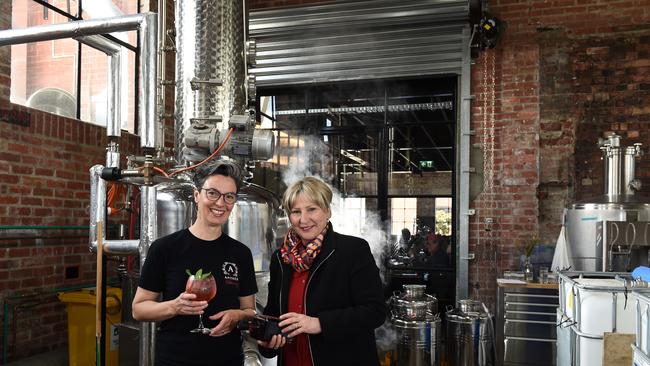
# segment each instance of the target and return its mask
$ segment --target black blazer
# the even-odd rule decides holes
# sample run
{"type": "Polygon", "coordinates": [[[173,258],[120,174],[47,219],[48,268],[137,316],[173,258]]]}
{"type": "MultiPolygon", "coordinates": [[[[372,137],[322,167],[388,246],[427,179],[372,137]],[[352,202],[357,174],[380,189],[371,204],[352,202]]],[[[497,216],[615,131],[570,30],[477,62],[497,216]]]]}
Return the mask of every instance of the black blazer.
{"type": "MultiPolygon", "coordinates": [[[[374,330],[384,323],[387,313],[379,272],[367,242],[363,239],[334,232],[330,226],[324,238],[322,248],[311,267],[305,294],[305,313],[310,316],[319,318],[322,332],[316,335],[308,335],[310,349],[314,366],[372,366],[379,365],[374,330]]],[[[264,314],[278,316],[287,312],[288,295],[293,269],[282,261],[279,250],[274,252],[271,259],[268,298],[264,314]]],[[[282,352],[260,347],[260,352],[266,357],[272,357],[279,353],[278,366],[282,366],[282,352]]]]}

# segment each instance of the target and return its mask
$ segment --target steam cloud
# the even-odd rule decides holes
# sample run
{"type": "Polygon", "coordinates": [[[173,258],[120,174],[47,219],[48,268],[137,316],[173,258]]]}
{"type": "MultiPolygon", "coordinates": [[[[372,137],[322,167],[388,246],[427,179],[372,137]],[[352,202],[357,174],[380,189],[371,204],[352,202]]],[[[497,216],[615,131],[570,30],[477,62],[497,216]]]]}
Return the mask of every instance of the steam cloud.
{"type": "MultiPolygon", "coordinates": [[[[390,241],[390,235],[381,230],[382,225],[379,215],[375,212],[368,211],[364,208],[360,218],[360,212],[356,209],[345,208],[345,203],[342,194],[332,186],[333,194],[331,209],[332,213],[331,221],[335,230],[340,233],[364,238],[368,242],[375,261],[380,270],[383,282],[385,270],[382,259],[382,255],[386,246],[390,241]]],[[[283,173],[283,181],[287,186],[306,176],[316,176],[327,182],[331,180],[321,176],[321,167],[332,164],[330,151],[319,137],[306,136],[302,146],[296,150],[286,155],[293,156],[289,163],[288,169],[283,173]]],[[[393,349],[397,341],[397,333],[391,323],[387,321],[379,328],[375,332],[378,349],[382,354],[393,349]]]]}
{"type": "MultiPolygon", "coordinates": [[[[361,211],[346,206],[343,196],[336,188],[332,187],[333,192],[331,221],[336,231],[340,233],[364,238],[369,244],[376,263],[379,268],[383,270],[382,254],[390,240],[390,235],[382,230],[381,220],[378,213],[366,210],[364,206],[361,211]]],[[[332,180],[321,175],[321,167],[332,164],[330,152],[322,140],[314,136],[304,136],[304,143],[297,149],[292,149],[292,158],[289,162],[288,168],[283,174],[283,181],[287,186],[307,176],[316,176],[327,182],[332,180]]]]}

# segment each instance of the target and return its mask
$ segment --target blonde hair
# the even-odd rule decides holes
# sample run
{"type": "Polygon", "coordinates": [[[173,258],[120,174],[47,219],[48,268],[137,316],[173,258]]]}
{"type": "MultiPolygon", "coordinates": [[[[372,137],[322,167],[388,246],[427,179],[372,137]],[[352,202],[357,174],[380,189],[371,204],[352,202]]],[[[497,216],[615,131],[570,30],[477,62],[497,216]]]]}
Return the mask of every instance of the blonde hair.
{"type": "Polygon", "coordinates": [[[320,179],[312,176],[310,176],[299,180],[290,185],[284,193],[282,203],[284,209],[288,215],[290,215],[292,207],[297,195],[301,193],[305,195],[309,200],[313,202],[319,207],[325,211],[329,211],[333,194],[329,185],[320,179]]]}

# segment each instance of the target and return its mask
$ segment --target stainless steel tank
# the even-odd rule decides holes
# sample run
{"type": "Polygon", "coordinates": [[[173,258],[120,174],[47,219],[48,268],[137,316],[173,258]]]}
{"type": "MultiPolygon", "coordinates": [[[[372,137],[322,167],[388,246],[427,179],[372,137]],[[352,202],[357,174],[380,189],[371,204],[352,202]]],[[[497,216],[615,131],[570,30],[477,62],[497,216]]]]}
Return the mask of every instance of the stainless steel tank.
{"type": "Polygon", "coordinates": [[[189,180],[185,182],[167,182],[161,183],[156,186],[157,214],[157,237],[160,238],[180,230],[187,228],[192,225],[196,217],[196,206],[193,198],[194,186],[189,180]]]}
{"type": "Polygon", "coordinates": [[[396,341],[391,364],[395,366],[436,366],[440,364],[441,344],[441,321],[437,311],[438,300],[433,296],[424,293],[425,285],[404,285],[404,291],[396,294],[390,299],[391,309],[391,325],[396,334],[396,341]]]}
{"type": "Polygon", "coordinates": [[[619,271],[624,269],[608,268],[603,264],[606,259],[602,258],[607,255],[605,238],[603,234],[603,223],[607,221],[622,221],[627,222],[650,221],[650,204],[631,200],[627,202],[603,202],[579,203],[573,204],[565,210],[564,222],[566,230],[566,239],[570,249],[572,264],[571,270],[580,271],[619,271]]]}
{"type": "Polygon", "coordinates": [[[187,156],[184,152],[186,145],[184,138],[190,127],[196,125],[210,126],[221,123],[227,126],[232,115],[243,115],[247,105],[245,85],[245,71],[246,65],[244,54],[245,21],[243,1],[236,1],[196,0],[192,1],[176,1],[176,99],[175,112],[176,138],[175,145],[178,162],[186,161],[187,156]]]}
{"type": "Polygon", "coordinates": [[[253,184],[245,184],[239,192],[237,201],[223,229],[229,236],[245,244],[251,249],[256,271],[262,271],[267,272],[269,269],[270,257],[276,246],[276,239],[287,231],[281,227],[283,212],[280,208],[279,199],[270,191],[260,186],[253,184]]]}
{"type": "Polygon", "coordinates": [[[634,194],[636,190],[640,188],[640,182],[634,178],[635,170],[635,159],[641,155],[641,144],[625,147],[620,146],[620,136],[611,133],[607,138],[598,142],[603,153],[604,167],[604,194],[599,197],[582,202],[572,204],[564,210],[564,220],[566,240],[571,258],[572,266],[571,270],[578,271],[624,271],[624,268],[608,268],[608,253],[606,232],[604,228],[607,221],[625,222],[650,221],[650,200],[646,197],[634,194]]]}
{"type": "Polygon", "coordinates": [[[247,245],[251,250],[254,262],[258,292],[256,299],[258,310],[262,310],[266,304],[268,292],[268,284],[270,277],[269,268],[271,255],[287,232],[287,222],[284,211],[280,209],[280,201],[274,193],[260,186],[253,184],[246,184],[240,189],[237,202],[231,213],[227,223],[223,227],[224,232],[233,238],[247,245]]]}
{"type": "MultiPolygon", "coordinates": [[[[227,222],[223,227],[224,232],[231,237],[247,245],[251,250],[253,257],[256,272],[268,272],[270,257],[279,242],[279,238],[283,237],[287,229],[284,213],[280,208],[280,201],[274,193],[258,185],[245,183],[239,191],[237,200],[227,222]]],[[[188,180],[187,182],[165,182],[157,185],[157,228],[158,238],[191,226],[196,217],[196,207],[193,196],[194,184],[188,180]]]]}
{"type": "Polygon", "coordinates": [[[446,338],[446,359],[448,365],[480,366],[495,365],[494,344],[494,335],[491,316],[484,310],[483,304],[479,301],[473,300],[460,300],[457,307],[446,312],[447,331],[446,338]]]}

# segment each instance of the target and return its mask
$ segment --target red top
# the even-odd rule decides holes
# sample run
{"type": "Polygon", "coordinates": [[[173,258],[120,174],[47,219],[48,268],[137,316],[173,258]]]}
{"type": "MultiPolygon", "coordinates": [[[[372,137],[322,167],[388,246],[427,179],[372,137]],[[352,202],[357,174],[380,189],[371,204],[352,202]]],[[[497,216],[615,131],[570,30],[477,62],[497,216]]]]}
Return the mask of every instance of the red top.
{"type": "MultiPolygon", "coordinates": [[[[310,351],[307,335],[303,333],[293,338],[292,342],[284,345],[284,366],[312,366],[310,351]]],[[[305,271],[301,273],[293,271],[288,297],[288,312],[292,312],[304,314],[303,300],[307,283],[309,272],[305,271]]]]}

